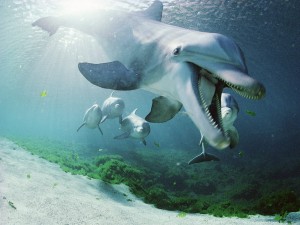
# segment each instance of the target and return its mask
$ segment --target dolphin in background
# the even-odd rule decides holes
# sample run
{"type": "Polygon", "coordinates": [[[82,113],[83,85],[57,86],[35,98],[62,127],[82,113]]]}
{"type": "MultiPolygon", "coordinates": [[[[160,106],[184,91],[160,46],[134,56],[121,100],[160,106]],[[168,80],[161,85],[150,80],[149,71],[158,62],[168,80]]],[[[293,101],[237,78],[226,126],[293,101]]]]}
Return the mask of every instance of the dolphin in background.
{"type": "Polygon", "coordinates": [[[98,104],[94,104],[93,106],[88,109],[87,110],[84,115],[83,122],[83,124],[77,129],[77,133],[83,126],[85,126],[92,129],[97,128],[103,136],[103,133],[99,125],[102,118],[102,113],[99,105],[98,104]]]}
{"type": "Polygon", "coordinates": [[[137,108],[132,113],[123,119],[120,124],[121,124],[121,129],[124,133],[113,138],[116,139],[122,139],[131,137],[133,138],[142,140],[143,144],[146,145],[145,137],[146,137],[149,135],[150,131],[150,127],[149,123],[142,118],[136,115],[137,108]]]}
{"type": "Polygon", "coordinates": [[[249,76],[243,54],[240,48],[232,39],[220,34],[195,31],[161,23],[163,4],[159,1],[155,1],[150,7],[143,11],[132,12],[105,10],[93,13],[89,12],[81,15],[66,15],[58,17],[44,17],[34,22],[32,26],[37,26],[47,31],[52,35],[61,27],[74,28],[95,38],[104,50],[111,62],[96,64],[85,62],[78,64],[79,71],[88,81],[97,86],[104,88],[116,90],[125,90],[144,89],[160,96],[153,100],[151,111],[145,119],[150,122],[164,122],[174,117],[182,105],[208,144],[217,149],[223,149],[229,146],[231,141],[223,126],[221,114],[220,98],[224,88],[229,88],[244,97],[252,99],[261,99],[265,94],[265,89],[263,85],[249,76]]]}
{"type": "MultiPolygon", "coordinates": [[[[237,103],[233,96],[227,93],[222,93],[221,98],[221,112],[224,131],[227,133],[230,139],[230,148],[233,148],[238,144],[239,140],[239,135],[237,130],[233,125],[233,124],[237,118],[238,112],[239,112],[239,108],[237,103]]],[[[219,158],[212,154],[207,153],[205,149],[204,142],[204,137],[202,136],[200,141],[199,144],[200,145],[202,149],[202,154],[198,155],[188,162],[189,165],[202,162],[209,161],[219,161],[219,158]]]]}
{"type": "Polygon", "coordinates": [[[101,108],[102,112],[102,119],[100,123],[103,123],[106,119],[110,119],[119,118],[119,123],[123,122],[122,121],[122,116],[125,106],[123,99],[115,97],[113,97],[114,90],[109,97],[103,103],[101,108]]]}
{"type": "Polygon", "coordinates": [[[221,98],[221,113],[224,130],[228,135],[230,139],[230,143],[229,147],[232,148],[236,147],[239,141],[239,135],[237,130],[233,125],[237,118],[239,110],[239,107],[237,102],[234,97],[230,94],[226,93],[222,93],[221,98]]]}

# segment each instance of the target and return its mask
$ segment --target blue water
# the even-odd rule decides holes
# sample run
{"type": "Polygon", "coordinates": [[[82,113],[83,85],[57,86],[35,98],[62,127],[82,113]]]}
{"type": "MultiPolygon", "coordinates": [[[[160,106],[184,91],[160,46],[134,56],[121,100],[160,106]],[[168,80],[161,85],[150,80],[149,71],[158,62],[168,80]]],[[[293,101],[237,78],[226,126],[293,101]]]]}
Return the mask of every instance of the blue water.
{"type": "MultiPolygon", "coordinates": [[[[91,62],[106,61],[101,48],[93,39],[75,31],[63,29],[51,37],[41,30],[32,28],[31,23],[42,16],[61,15],[66,10],[60,1],[11,0],[0,2],[0,78],[0,136],[16,136],[40,138],[63,141],[74,144],[85,143],[104,148],[108,147],[139,148],[143,146],[140,142],[132,139],[119,141],[112,138],[120,133],[117,120],[108,121],[101,125],[104,134],[102,137],[97,130],[82,129],[77,134],[76,130],[81,123],[85,110],[95,103],[102,104],[112,91],[99,88],[87,82],[77,69],[77,63],[84,60],[91,62]],[[48,96],[40,97],[45,89],[48,96]]],[[[300,131],[299,102],[300,68],[299,64],[300,54],[300,20],[299,16],[300,4],[298,0],[251,1],[223,0],[208,0],[204,1],[188,0],[172,1],[164,1],[163,22],[201,31],[221,33],[233,38],[244,51],[250,74],[265,85],[267,92],[265,99],[257,101],[245,99],[234,94],[241,109],[236,124],[240,137],[240,142],[237,148],[249,154],[260,154],[267,157],[286,154],[292,154],[300,159],[300,131]],[[251,110],[257,114],[253,117],[248,115],[245,110],[251,110]]],[[[155,148],[155,142],[165,149],[183,149],[188,152],[198,150],[199,133],[189,118],[183,114],[179,114],[172,120],[163,124],[151,124],[151,133],[147,138],[148,148],[155,148]]],[[[140,90],[124,92],[120,91],[114,95],[124,99],[126,105],[125,114],[129,114],[133,109],[138,108],[138,115],[144,117],[149,112],[154,95],[140,90]]],[[[152,1],[113,1],[113,6],[133,10],[145,9],[152,1]]],[[[226,158],[227,151],[220,153],[226,158]]]]}

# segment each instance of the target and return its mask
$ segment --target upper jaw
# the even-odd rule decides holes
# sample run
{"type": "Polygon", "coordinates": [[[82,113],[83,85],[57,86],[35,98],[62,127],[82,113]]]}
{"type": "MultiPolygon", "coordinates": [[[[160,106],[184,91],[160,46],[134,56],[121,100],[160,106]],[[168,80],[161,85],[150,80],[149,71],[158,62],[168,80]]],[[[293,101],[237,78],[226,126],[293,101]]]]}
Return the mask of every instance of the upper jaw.
{"type": "Polygon", "coordinates": [[[251,99],[260,99],[264,97],[265,95],[265,88],[261,83],[249,76],[247,74],[244,70],[234,65],[230,64],[225,64],[219,63],[211,67],[207,67],[208,74],[210,74],[211,79],[216,79],[224,84],[224,87],[226,87],[230,88],[237,93],[243,97],[251,99]]]}

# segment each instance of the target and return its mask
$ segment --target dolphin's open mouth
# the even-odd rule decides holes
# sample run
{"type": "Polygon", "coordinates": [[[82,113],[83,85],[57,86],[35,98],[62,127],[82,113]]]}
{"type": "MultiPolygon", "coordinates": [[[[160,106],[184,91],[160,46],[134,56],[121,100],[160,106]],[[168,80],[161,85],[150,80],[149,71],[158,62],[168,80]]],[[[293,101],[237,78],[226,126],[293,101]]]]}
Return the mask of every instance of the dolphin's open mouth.
{"type": "Polygon", "coordinates": [[[262,98],[265,94],[265,90],[264,86],[254,80],[255,79],[249,78],[253,84],[249,85],[249,82],[245,82],[245,85],[230,82],[229,80],[226,80],[221,77],[202,68],[199,68],[198,79],[198,87],[200,98],[201,103],[201,107],[203,108],[207,118],[211,125],[224,135],[227,139],[229,137],[226,130],[224,129],[221,112],[221,96],[223,89],[227,87],[231,89],[238,94],[246,98],[253,99],[258,99],[262,98]]]}
{"type": "Polygon", "coordinates": [[[223,82],[221,82],[216,79],[207,71],[201,68],[199,71],[198,83],[198,87],[201,104],[201,107],[205,110],[203,110],[205,113],[208,120],[214,128],[218,129],[225,137],[229,137],[224,129],[222,121],[221,112],[221,94],[224,87],[223,82]]]}

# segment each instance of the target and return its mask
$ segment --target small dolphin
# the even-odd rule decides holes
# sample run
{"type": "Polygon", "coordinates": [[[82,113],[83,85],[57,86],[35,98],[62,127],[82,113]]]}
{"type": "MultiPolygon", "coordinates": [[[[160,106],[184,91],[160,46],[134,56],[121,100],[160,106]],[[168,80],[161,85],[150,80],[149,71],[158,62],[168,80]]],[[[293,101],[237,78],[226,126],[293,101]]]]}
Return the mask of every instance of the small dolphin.
{"type": "Polygon", "coordinates": [[[235,100],[233,96],[227,93],[222,93],[221,98],[221,112],[223,124],[224,132],[226,132],[228,135],[230,139],[230,143],[229,148],[233,148],[238,144],[239,140],[239,135],[237,130],[233,125],[233,124],[237,118],[239,110],[239,107],[236,100],[235,100]]]}
{"type": "Polygon", "coordinates": [[[144,145],[146,145],[145,137],[146,137],[149,135],[150,131],[150,127],[149,123],[142,118],[136,115],[136,110],[138,109],[135,109],[131,114],[124,118],[121,122],[121,129],[124,133],[113,138],[116,139],[122,139],[131,137],[137,139],[141,139],[144,145]]]}
{"type": "MultiPolygon", "coordinates": [[[[222,93],[221,98],[221,111],[223,126],[224,132],[229,136],[230,140],[230,148],[234,148],[238,143],[239,139],[239,136],[237,130],[233,125],[237,117],[238,111],[239,113],[239,108],[237,103],[233,96],[227,93],[222,93]]],[[[219,161],[219,159],[215,156],[206,152],[205,149],[203,136],[202,135],[199,145],[201,145],[202,151],[202,153],[194,158],[188,162],[189,166],[191,164],[203,162],[208,161],[219,161]]]]}
{"type": "Polygon", "coordinates": [[[97,127],[102,135],[103,135],[103,133],[99,125],[102,118],[102,113],[99,105],[98,104],[94,104],[93,106],[86,110],[83,120],[83,124],[77,129],[77,133],[83,126],[85,126],[89,128],[93,129],[97,127]]]}
{"type": "Polygon", "coordinates": [[[119,119],[119,123],[123,122],[122,121],[122,116],[125,106],[125,105],[124,101],[120,98],[114,97],[112,96],[114,92],[115,91],[113,91],[110,96],[110,97],[105,100],[102,105],[102,109],[101,107],[103,117],[100,123],[102,123],[107,119],[113,119],[118,117],[119,119]]]}
{"type": "Polygon", "coordinates": [[[229,146],[230,139],[223,130],[220,109],[220,99],[223,89],[227,87],[244,97],[252,99],[261,99],[265,94],[265,89],[263,85],[248,75],[248,71],[243,53],[239,46],[232,39],[220,34],[195,31],[166,24],[161,22],[163,6],[161,1],[154,1],[150,7],[143,11],[131,12],[112,10],[102,10],[97,12],[72,15],[65,15],[58,17],[44,17],[34,22],[32,26],[37,26],[47,31],[52,35],[61,27],[73,28],[92,36],[100,44],[108,58],[108,62],[96,64],[84,62],[78,64],[79,71],[91,83],[102,88],[117,90],[127,90],[144,89],[160,96],[154,99],[150,114],[145,118],[149,122],[164,122],[172,118],[183,106],[191,119],[208,144],[218,149],[223,149],[229,146]],[[209,104],[215,107],[208,108],[209,104]]]}

